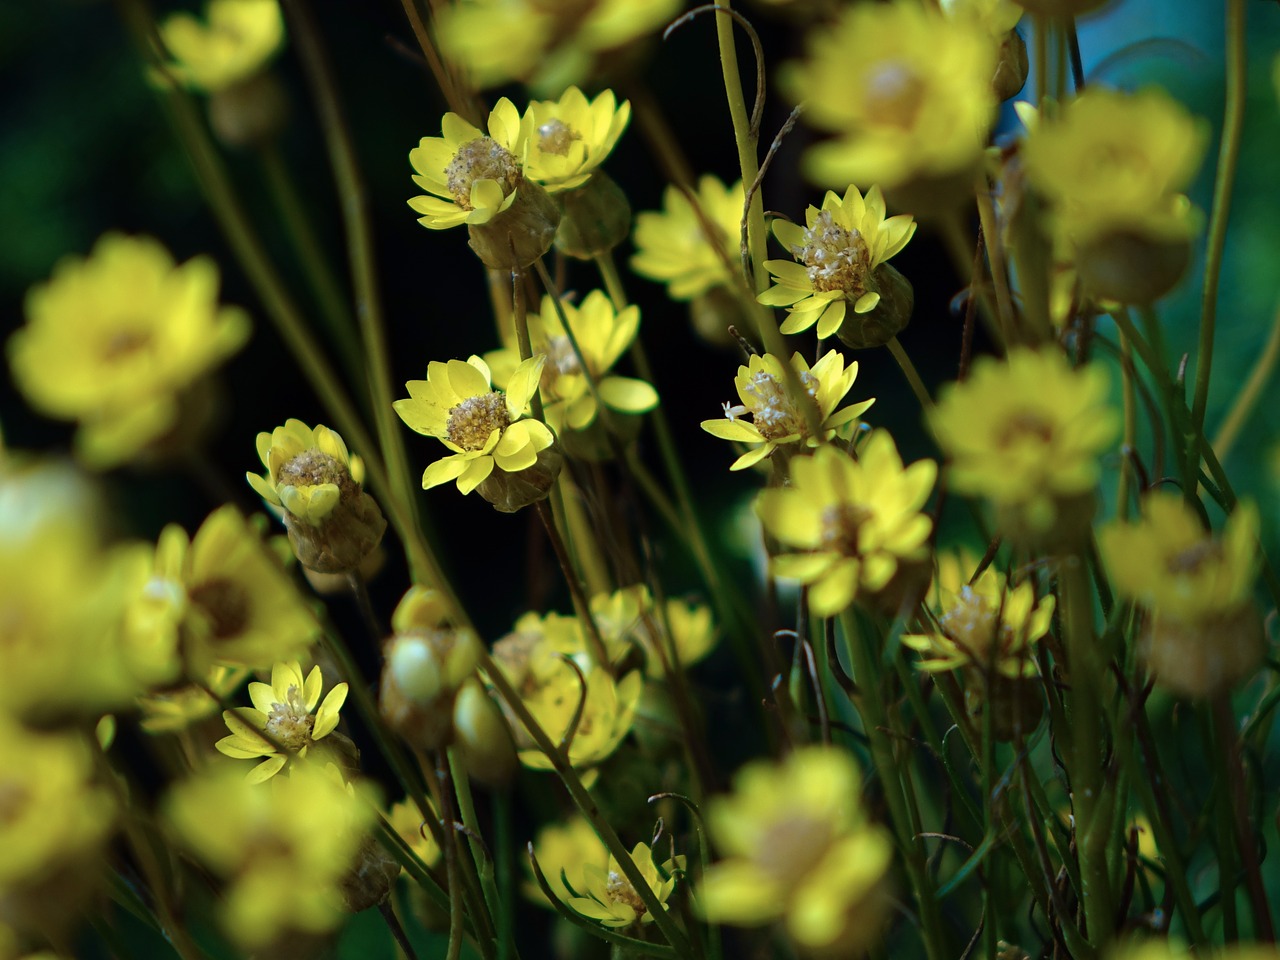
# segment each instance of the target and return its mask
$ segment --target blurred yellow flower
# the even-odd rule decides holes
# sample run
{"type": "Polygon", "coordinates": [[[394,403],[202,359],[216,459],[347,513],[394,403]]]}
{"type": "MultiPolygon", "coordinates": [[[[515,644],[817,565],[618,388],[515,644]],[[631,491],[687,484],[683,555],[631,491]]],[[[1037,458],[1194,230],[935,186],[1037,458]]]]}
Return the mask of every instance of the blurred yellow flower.
{"type": "Polygon", "coordinates": [[[885,204],[879,186],[872,186],[865,197],[851,184],[842,198],[832,190],[826,194],[821,209],[811,206],[806,210],[806,227],[780,219],[773,221],[773,234],[798,262],[782,260],[764,261],[776,285],[760,294],[757,301],[768,306],[786,306],[789,313],[779,329],[785,334],[798,333],[816,324],[819,340],[834,335],[845,319],[846,309],[860,314],[872,311],[881,300],[875,269],[902,250],[914,234],[917,225],[909,214],[886,218],[885,204]]]}
{"type": "Polygon", "coordinates": [[[697,207],[684,192],[675,186],[668,186],[664,191],[662,212],[640,212],[635,219],[634,242],[637,251],[630,260],[631,268],[640,275],[668,285],[668,296],[676,300],[688,300],[706,293],[713,288],[731,284],[740,271],[740,228],[743,217],[744,196],[740,180],[728,188],[710,174],[699,179],[694,199],[697,207]]]}
{"type": "Polygon", "coordinates": [[[247,782],[235,764],[217,764],[172,787],[164,803],[164,816],[177,838],[192,852],[200,863],[227,882],[221,901],[223,929],[238,945],[256,952],[291,932],[320,933],[334,929],[342,920],[342,902],[338,886],[359,852],[376,810],[365,797],[349,793],[338,779],[311,764],[299,764],[288,777],[275,777],[268,788],[247,782]]]}
{"type": "Polygon", "coordinates": [[[612,151],[630,119],[630,103],[626,100],[619,106],[612,90],[605,90],[590,101],[576,86],[570,86],[558,100],[533,101],[528,107],[524,119],[527,126],[528,151],[524,167],[525,176],[541,184],[552,194],[582,186],[612,151]]]}
{"type": "Polygon", "coordinates": [[[741,404],[724,404],[725,418],[702,421],[701,428],[718,438],[755,445],[731,465],[730,470],[741,470],[769,457],[780,445],[797,444],[807,447],[816,447],[838,435],[846,436],[851,424],[873,405],[874,398],[852,404],[836,411],[836,407],[851,389],[858,372],[857,361],[845,366],[843,355],[833,348],[811,368],[798,351],[790,361],[807,397],[801,402],[814,404],[821,431],[815,435],[810,432],[805,412],[795,398],[789,395],[785,373],[778,358],[771,354],[750,356],[747,366],[740,366],[735,382],[741,404]],[[749,422],[741,418],[749,414],[753,419],[749,422]]]}
{"type": "Polygon", "coordinates": [[[920,460],[905,469],[893,441],[885,430],[872,431],[854,459],[831,445],[819,448],[813,456],[793,459],[790,486],[762,491],[757,500],[757,509],[767,532],[781,543],[798,551],[773,557],[774,574],[809,585],[809,606],[816,616],[832,616],[844,610],[863,592],[875,593],[885,589],[903,564],[924,561],[933,520],[921,511],[936,479],[937,467],[932,460],[920,460]]]}
{"type": "Polygon", "coordinates": [[[90,743],[77,733],[39,733],[28,730],[0,709],[0,825],[0,897],[9,909],[18,906],[8,900],[18,892],[59,878],[72,879],[64,874],[95,874],[95,861],[112,828],[117,810],[108,790],[92,783],[94,767],[90,743]]]}
{"type": "Polygon", "coordinates": [[[940,446],[949,456],[948,475],[952,488],[960,494],[985,497],[995,505],[1004,525],[1026,529],[1035,536],[1051,529],[1070,500],[1090,497],[1100,475],[1099,456],[1116,440],[1120,420],[1107,404],[1107,375],[1097,363],[1074,369],[1059,350],[1013,348],[1004,361],[984,357],[975,362],[969,379],[944,386],[929,419],[940,446]]]}
{"type": "Polygon", "coordinates": [[[804,169],[815,182],[832,186],[879,183],[889,190],[912,181],[967,177],[977,171],[995,113],[996,100],[990,86],[996,63],[996,43],[987,31],[968,22],[948,19],[932,8],[909,0],[851,6],[831,28],[812,32],[806,61],[784,65],[781,82],[789,97],[806,103],[806,121],[837,136],[810,148],[803,159],[804,169]]]}
{"type": "Polygon", "coordinates": [[[172,14],[159,25],[159,32],[165,48],[177,61],[167,67],[181,82],[209,93],[217,92],[247,79],[262,70],[278,51],[284,36],[284,24],[277,0],[207,0],[204,22],[187,12],[172,14]]]}
{"type": "Polygon", "coordinates": [[[711,610],[706,604],[669,599],[661,611],[656,606],[646,584],[637,584],[608,594],[598,594],[590,599],[590,609],[608,651],[615,662],[626,653],[626,646],[635,642],[644,650],[646,676],[660,679],[666,674],[662,662],[671,655],[662,633],[669,631],[677,668],[690,665],[705,657],[715,644],[717,633],[711,610]]]}
{"type": "Polygon", "coordinates": [[[731,794],[714,798],[706,804],[707,829],[715,846],[727,857],[706,868],[695,903],[709,921],[740,926],[758,926],[785,918],[789,934],[808,949],[843,949],[856,956],[877,932],[889,902],[884,889],[894,845],[883,830],[868,823],[860,805],[860,777],[848,752],[831,747],[813,746],[797,749],[782,764],[757,760],[737,772],[731,794]]]}
{"type": "Polygon", "coordinates": [[[542,421],[526,418],[547,357],[539,355],[522,362],[511,375],[505,393],[491,389],[492,377],[487,363],[476,355],[465,361],[429,362],[427,379],[405,383],[411,398],[394,401],[393,406],[407,426],[419,433],[440,439],[454,454],[432,463],[424,472],[422,483],[425,490],[455,479],[460,492],[467,495],[491,474],[495,467],[511,474],[535,465],[539,452],[552,446],[555,437],[542,421]]]}
{"type": "Polygon", "coordinates": [[[485,224],[513,204],[523,177],[522,169],[528,148],[527,127],[513,103],[504,96],[489,114],[486,134],[453,112],[446,113],[442,120],[442,137],[422,137],[418,146],[410,151],[409,160],[415,172],[413,182],[434,196],[416,196],[408,201],[410,207],[422,215],[417,222],[430,229],[443,229],[462,224],[485,224]]]}
{"type": "Polygon", "coordinates": [[[87,464],[104,469],[132,458],[179,429],[183,392],[245,344],[250,330],[247,314],[236,308],[217,306],[218,271],[210,259],[199,256],[178,267],[157,240],[106,233],[88,258],[66,258],[57,265],[50,280],[29,290],[26,302],[27,325],[11,336],[7,347],[15,383],[34,408],[47,415],[80,422],[75,449],[87,464]]]}
{"type": "Polygon", "coordinates": [[[1016,27],[1025,10],[1013,0],[941,0],[941,9],[950,17],[956,19],[971,19],[979,23],[993,35],[1004,34],[1016,27]]]}
{"type": "Polygon", "coordinates": [[[157,691],[139,699],[138,706],[141,713],[140,726],[149,733],[163,733],[183,730],[201,720],[215,715],[221,708],[221,702],[229,698],[251,674],[247,668],[214,664],[199,682],[186,684],[179,687],[157,691]]]}
{"type": "Polygon", "coordinates": [[[428,827],[424,824],[421,813],[414,802],[406,798],[394,804],[387,813],[387,819],[391,826],[427,867],[434,867],[441,860],[441,851],[428,827]]]}
{"type": "MultiPolygon", "coordinates": [[[[579,814],[564,822],[550,824],[540,829],[534,842],[534,854],[549,886],[563,903],[575,897],[575,892],[585,889],[584,868],[589,864],[598,868],[607,866],[610,856],[607,848],[596,834],[589,821],[579,814]]],[[[527,896],[540,905],[551,907],[537,883],[531,880],[523,888],[527,896]]]]}
{"type": "Polygon", "coordinates": [[[251,682],[247,689],[254,707],[223,711],[223,718],[231,734],[215,743],[216,749],[224,755],[237,759],[265,758],[247,776],[248,782],[257,783],[269,779],[282,770],[291,757],[306,758],[309,749],[334,731],[339,721],[339,712],[347,694],[348,683],[335,684],[321,704],[322,677],[319,666],[314,666],[304,680],[299,662],[277,662],[272,670],[271,683],[251,682]]]}
{"type": "Polygon", "coordinates": [[[1169,95],[1155,88],[1130,94],[1092,87],[1063,104],[1057,118],[1042,114],[1030,127],[1020,153],[1028,181],[1049,200],[1056,229],[1076,244],[1087,244],[1109,233],[1130,233],[1154,240],[1178,240],[1190,237],[1199,227],[1200,219],[1184,193],[1201,163],[1208,141],[1208,124],[1196,119],[1169,95]]]}

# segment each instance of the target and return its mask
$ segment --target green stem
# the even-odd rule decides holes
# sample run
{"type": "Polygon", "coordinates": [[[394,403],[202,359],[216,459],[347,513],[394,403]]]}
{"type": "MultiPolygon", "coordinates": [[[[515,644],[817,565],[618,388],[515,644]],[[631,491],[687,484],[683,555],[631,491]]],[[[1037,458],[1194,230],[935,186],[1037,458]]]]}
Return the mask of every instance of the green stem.
{"type": "Polygon", "coordinates": [[[1217,432],[1212,442],[1212,448],[1219,461],[1225,460],[1241,429],[1252,412],[1270,378],[1280,354],[1280,308],[1276,309],[1268,340],[1261,355],[1257,359],[1247,380],[1238,393],[1230,411],[1217,432]]]}
{"type": "Polygon", "coordinates": [[[1192,424],[1198,432],[1203,433],[1214,347],[1218,290],[1234,183],[1242,136],[1246,91],[1246,0],[1226,0],[1226,96],[1223,130],[1215,178],[1213,204],[1208,237],[1192,410],[1192,424]]]}
{"type": "Polygon", "coordinates": [[[933,401],[918,372],[896,336],[890,339],[886,345],[905,376],[912,391],[924,412],[929,412],[933,406],[933,401]]]}

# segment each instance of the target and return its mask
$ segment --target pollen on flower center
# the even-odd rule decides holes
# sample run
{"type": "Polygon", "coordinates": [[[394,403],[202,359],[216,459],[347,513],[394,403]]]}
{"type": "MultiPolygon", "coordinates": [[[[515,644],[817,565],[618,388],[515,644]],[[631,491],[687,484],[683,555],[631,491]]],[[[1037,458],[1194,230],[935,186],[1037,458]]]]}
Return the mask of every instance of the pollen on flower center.
{"type": "Polygon", "coordinates": [[[925,85],[915,70],[908,64],[895,60],[887,60],[875,65],[867,78],[865,104],[870,120],[880,124],[899,126],[905,130],[914,126],[917,114],[924,100],[925,85]]]}
{"type": "Polygon", "coordinates": [[[285,703],[274,703],[266,723],[266,730],[269,736],[293,752],[298,752],[309,743],[315,719],[309,712],[297,686],[291,684],[288,689],[285,703]]]}
{"type": "Polygon", "coordinates": [[[827,507],[822,514],[822,528],[821,549],[832,550],[847,556],[857,556],[859,552],[859,534],[861,526],[871,515],[868,509],[849,503],[843,503],[827,507]]]}
{"type": "MultiPolygon", "coordinates": [[[[990,650],[996,629],[996,612],[985,597],[968,585],[963,585],[957,596],[957,603],[939,617],[939,623],[945,635],[972,655],[980,657],[990,650]]],[[[1002,625],[1002,632],[1008,629],[1002,625]]]]}
{"type": "Polygon", "coordinates": [[[561,376],[579,373],[583,370],[577,355],[574,350],[571,342],[567,336],[549,337],[547,344],[547,356],[548,360],[546,368],[549,372],[554,368],[554,373],[561,376]]]}
{"type": "Polygon", "coordinates": [[[348,470],[341,461],[329,454],[313,448],[299,454],[281,466],[277,484],[283,486],[312,486],[329,483],[337,484],[345,495],[353,484],[348,470]]]}
{"type": "Polygon", "coordinates": [[[637,916],[642,916],[647,912],[647,907],[630,882],[621,874],[617,871],[609,871],[606,883],[606,894],[612,902],[625,904],[633,909],[637,916]]]}
{"type": "Polygon", "coordinates": [[[446,426],[446,439],[467,451],[483,450],[494,429],[504,430],[511,422],[504,395],[496,390],[485,394],[470,397],[450,409],[446,426]]]}
{"type": "MultiPolygon", "coordinates": [[[[755,427],[766,440],[776,440],[805,432],[805,419],[787,394],[785,387],[775,376],[761,370],[754,375],[745,388],[755,427]]],[[[819,380],[806,370],[799,375],[808,395],[816,398],[819,380]]]]}
{"type": "Polygon", "coordinates": [[[844,292],[850,300],[856,300],[865,293],[869,267],[869,255],[867,246],[859,231],[848,229],[836,223],[830,211],[824,210],[817,215],[814,224],[804,231],[804,245],[793,249],[795,257],[806,266],[810,283],[817,292],[837,290],[844,292]]]}
{"type": "Polygon", "coordinates": [[[558,119],[552,119],[538,128],[539,140],[539,146],[544,153],[560,156],[566,156],[573,142],[582,139],[581,135],[571,126],[558,119]]]}
{"type": "Polygon", "coordinates": [[[469,141],[461,146],[445,170],[448,188],[458,206],[466,210],[472,209],[470,198],[473,183],[478,180],[493,179],[501,185],[504,196],[510,194],[518,185],[521,175],[519,166],[510,151],[490,137],[482,137],[469,141]]]}

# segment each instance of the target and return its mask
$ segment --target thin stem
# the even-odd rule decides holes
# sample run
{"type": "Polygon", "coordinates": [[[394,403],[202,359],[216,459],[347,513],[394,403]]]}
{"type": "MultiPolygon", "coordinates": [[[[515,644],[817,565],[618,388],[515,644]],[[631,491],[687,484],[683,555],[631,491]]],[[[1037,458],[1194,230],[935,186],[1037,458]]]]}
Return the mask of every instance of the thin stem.
{"type": "Polygon", "coordinates": [[[933,401],[918,372],[896,336],[890,339],[886,345],[906,378],[923,411],[928,412],[933,406],[933,401]]]}
{"type": "Polygon", "coordinates": [[[378,909],[385,923],[400,949],[408,960],[417,960],[417,955],[407,934],[395,913],[389,897],[378,904],[378,909]]]}
{"type": "Polygon", "coordinates": [[[477,119],[474,105],[459,92],[454,78],[440,56],[421,16],[414,0],[401,0],[402,6],[424,57],[435,79],[451,110],[466,119],[473,122],[477,119]]]}
{"type": "Polygon", "coordinates": [[[536,502],[536,508],[555,553],[568,587],[576,613],[586,631],[586,636],[591,655],[602,669],[612,672],[612,665],[599,629],[591,612],[589,602],[551,510],[544,499],[536,502]]]}
{"type": "Polygon", "coordinates": [[[1229,413],[1222,423],[1212,442],[1212,448],[1220,462],[1225,460],[1241,429],[1248,419],[1261,396],[1262,391],[1268,382],[1280,355],[1280,306],[1274,316],[1269,337],[1263,351],[1258,357],[1248,378],[1238,393],[1229,413]]]}
{"type": "Polygon", "coordinates": [[[1242,135],[1246,93],[1246,0],[1226,0],[1226,60],[1224,124],[1215,179],[1213,204],[1208,235],[1192,413],[1192,426],[1203,433],[1214,347],[1218,290],[1234,183],[1242,135]]]}
{"type": "MultiPolygon", "coordinates": [[[[1133,367],[1132,354],[1132,347],[1124,330],[1119,330],[1119,338],[1121,358],[1123,411],[1123,443],[1125,450],[1135,450],[1136,438],[1137,416],[1134,380],[1137,374],[1133,367]]],[[[1117,517],[1122,521],[1127,519],[1129,512],[1129,499],[1130,479],[1133,469],[1130,458],[1126,455],[1122,460],[1119,472],[1116,503],[1117,517]]]]}

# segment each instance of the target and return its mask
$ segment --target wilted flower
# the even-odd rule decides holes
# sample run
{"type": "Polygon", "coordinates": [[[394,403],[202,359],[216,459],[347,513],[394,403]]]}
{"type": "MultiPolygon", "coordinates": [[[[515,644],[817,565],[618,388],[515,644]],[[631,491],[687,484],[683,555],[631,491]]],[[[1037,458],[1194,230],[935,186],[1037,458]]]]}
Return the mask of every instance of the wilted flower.
{"type": "Polygon", "coordinates": [[[795,444],[805,447],[816,447],[842,433],[875,402],[873,398],[835,410],[852,387],[858,372],[857,361],[845,367],[843,355],[832,349],[811,368],[799,352],[793,354],[791,364],[807,396],[802,400],[791,397],[785,373],[778,358],[771,354],[750,356],[747,366],[740,366],[735,382],[741,404],[724,404],[725,418],[703,421],[701,427],[715,437],[754,445],[752,449],[738,458],[731,466],[730,470],[741,470],[769,457],[779,446],[795,444]],[[811,433],[802,403],[811,403],[819,426],[818,433],[811,433]],[[741,419],[749,414],[752,420],[741,419]]]}
{"type": "Polygon", "coordinates": [[[117,465],[169,440],[182,426],[183,403],[189,389],[243,345],[250,332],[248,316],[236,308],[217,305],[218,272],[207,257],[197,257],[178,267],[158,241],[109,233],[99,240],[89,258],[67,258],[58,264],[50,281],[30,289],[26,303],[27,324],[9,339],[8,352],[15,382],[33,408],[48,415],[79,422],[75,449],[87,464],[101,468],[117,465]]]}
{"type": "Polygon", "coordinates": [[[762,491],[757,500],[757,510],[768,533],[784,545],[798,551],[780,554],[772,560],[775,575],[809,585],[809,605],[816,616],[833,616],[848,607],[861,594],[882,592],[904,565],[920,563],[927,556],[932,520],[921,512],[933,486],[938,468],[932,460],[921,460],[905,468],[888,432],[873,430],[855,459],[831,446],[820,447],[813,456],[793,459],[790,486],[762,491]]]}

